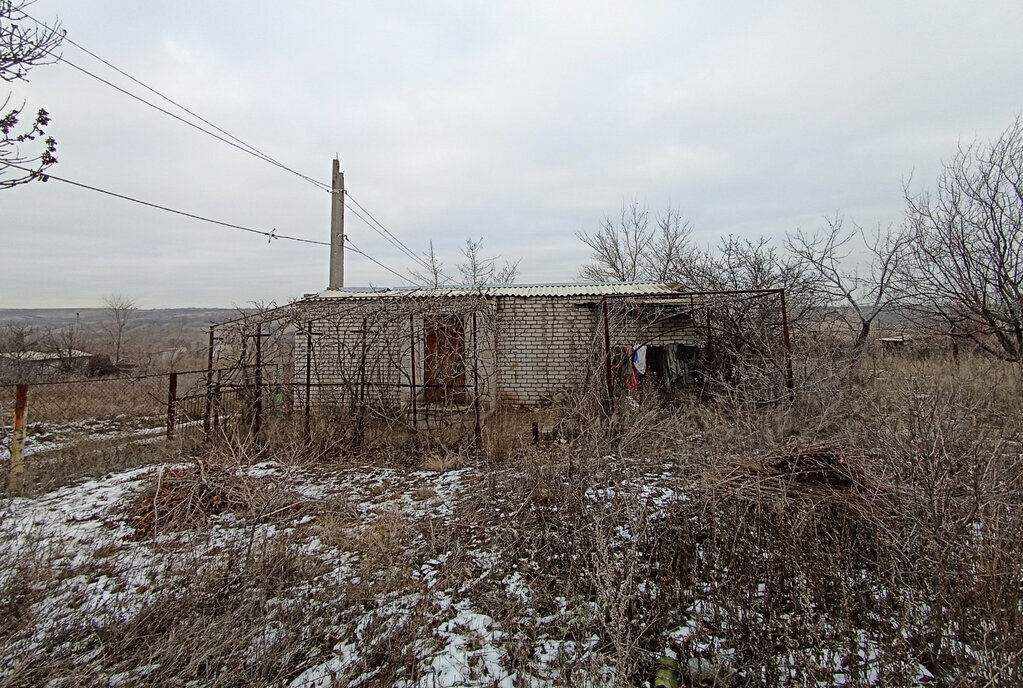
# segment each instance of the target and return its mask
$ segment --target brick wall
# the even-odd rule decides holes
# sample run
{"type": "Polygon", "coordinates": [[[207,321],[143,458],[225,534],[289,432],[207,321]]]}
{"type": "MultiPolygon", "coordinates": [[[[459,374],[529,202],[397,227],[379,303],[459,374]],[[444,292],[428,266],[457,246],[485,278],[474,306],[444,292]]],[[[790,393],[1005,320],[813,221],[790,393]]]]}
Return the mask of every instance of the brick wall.
{"type": "MultiPolygon", "coordinates": [[[[463,319],[464,345],[461,357],[465,375],[466,394],[471,396],[474,383],[478,382],[481,399],[486,403],[493,402],[494,336],[494,305],[473,300],[464,302],[434,300],[426,303],[384,300],[363,300],[338,304],[331,310],[322,304],[311,304],[305,313],[313,328],[310,374],[312,385],[311,399],[317,401],[345,402],[346,397],[362,394],[368,399],[387,400],[406,404],[413,388],[417,389],[417,399],[423,397],[426,321],[437,316],[447,315],[463,319]],[[474,341],[473,310],[476,314],[474,341]]],[[[295,339],[295,380],[301,386],[306,379],[307,337],[304,332],[298,332],[295,339]]]]}
{"type": "MultiPolygon", "coordinates": [[[[322,385],[313,389],[313,399],[333,399],[344,389],[357,389],[365,347],[370,394],[391,394],[407,401],[413,379],[412,355],[415,350],[414,380],[423,385],[425,348],[424,320],[434,313],[457,312],[465,323],[465,355],[466,383],[472,386],[474,361],[477,367],[481,399],[487,404],[500,403],[531,405],[557,399],[571,389],[588,384],[603,384],[604,337],[599,298],[589,297],[501,297],[461,302],[456,299],[433,299],[417,304],[409,315],[385,300],[357,303],[317,322],[313,346],[312,382],[322,385]],[[477,311],[477,342],[473,347],[471,311],[477,311]]],[[[696,344],[699,338],[686,312],[669,318],[655,306],[638,306],[621,298],[610,303],[611,346],[617,350],[634,343],[661,345],[675,343],[696,344]]],[[[296,335],[295,358],[296,381],[305,380],[306,336],[296,335]]]]}

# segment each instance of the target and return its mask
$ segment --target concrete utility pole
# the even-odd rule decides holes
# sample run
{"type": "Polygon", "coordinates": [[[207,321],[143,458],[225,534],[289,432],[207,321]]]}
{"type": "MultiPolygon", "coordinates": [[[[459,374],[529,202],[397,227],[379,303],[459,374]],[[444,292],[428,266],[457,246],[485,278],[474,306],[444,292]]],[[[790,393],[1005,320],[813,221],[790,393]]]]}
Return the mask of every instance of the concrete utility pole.
{"type": "Polygon", "coordinates": [[[340,161],[336,157],[333,161],[332,181],[331,228],[329,282],[328,289],[341,289],[344,285],[344,198],[345,191],[343,174],[340,170],[340,161]]]}

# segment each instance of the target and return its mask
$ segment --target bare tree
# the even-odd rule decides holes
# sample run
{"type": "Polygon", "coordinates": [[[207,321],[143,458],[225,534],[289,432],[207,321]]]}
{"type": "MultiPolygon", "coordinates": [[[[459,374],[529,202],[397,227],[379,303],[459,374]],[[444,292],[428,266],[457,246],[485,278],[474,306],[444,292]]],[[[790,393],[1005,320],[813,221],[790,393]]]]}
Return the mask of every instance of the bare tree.
{"type": "Polygon", "coordinates": [[[786,238],[786,248],[796,260],[802,262],[805,273],[819,278],[816,284],[828,306],[840,306],[838,316],[854,336],[853,351],[858,356],[868,340],[873,324],[882,313],[888,311],[900,300],[901,294],[895,287],[894,282],[909,243],[909,236],[906,231],[880,228],[870,233],[854,223],[853,229],[846,231],[843,227],[843,218],[826,218],[826,226],[810,235],[800,230],[786,238]],[[848,268],[851,254],[856,250],[852,243],[858,239],[865,256],[864,273],[848,268]]]}
{"type": "Polygon", "coordinates": [[[592,262],[581,269],[580,276],[588,281],[601,282],[611,281],[630,282],[643,280],[658,281],[676,280],[684,271],[684,266],[692,252],[689,241],[692,229],[690,223],[683,218],[679,210],[669,206],[663,214],[657,216],[651,226],[649,211],[636,202],[627,205],[623,204],[618,217],[605,216],[601,221],[598,230],[592,234],[577,232],[577,237],[590,247],[592,262]]]}
{"type": "MultiPolygon", "coordinates": [[[[816,276],[790,254],[777,248],[766,238],[749,239],[727,236],[716,247],[694,252],[677,281],[695,291],[719,291],[750,292],[783,289],[786,295],[787,318],[790,328],[797,329],[816,318],[820,311],[821,299],[816,276]]],[[[711,316],[722,336],[720,342],[737,350],[771,332],[768,322],[780,325],[779,302],[770,299],[752,298],[735,300],[722,307],[715,308],[711,316]]]]}
{"type": "Polygon", "coordinates": [[[649,247],[651,236],[649,229],[649,212],[635,201],[629,206],[623,205],[618,219],[607,215],[601,220],[599,228],[595,234],[577,233],[577,237],[590,247],[593,262],[583,267],[579,273],[582,278],[596,282],[614,281],[631,282],[640,279],[642,268],[642,257],[649,247]]]}
{"type": "Polygon", "coordinates": [[[35,326],[11,323],[0,326],[0,353],[4,354],[11,359],[21,359],[38,344],[39,332],[35,326]]]}
{"type": "Polygon", "coordinates": [[[11,323],[0,326],[0,384],[6,384],[25,381],[26,373],[23,364],[37,346],[39,335],[38,330],[30,325],[11,323]]]}
{"type": "Polygon", "coordinates": [[[133,299],[122,294],[109,294],[102,299],[111,320],[103,325],[110,337],[114,355],[113,362],[115,366],[120,364],[123,339],[124,332],[129,320],[137,311],[137,302],[133,299]]]}
{"type": "Polygon", "coordinates": [[[495,270],[491,281],[495,284],[513,284],[519,275],[519,266],[521,259],[512,262],[505,260],[503,265],[495,270]]]}
{"type": "Polygon", "coordinates": [[[443,264],[435,252],[433,242],[429,241],[429,250],[422,253],[423,263],[422,268],[418,265],[414,268],[409,269],[410,275],[417,281],[436,288],[448,279],[443,270],[443,264]]]}
{"type": "Polygon", "coordinates": [[[653,236],[648,253],[643,261],[644,272],[651,279],[657,281],[677,281],[679,277],[685,273],[686,267],[692,259],[693,251],[690,241],[692,230],[690,222],[682,216],[678,209],[668,206],[663,213],[656,216],[653,236]]]}
{"type": "Polygon", "coordinates": [[[79,315],[76,313],[75,320],[63,327],[52,328],[43,335],[44,348],[57,357],[60,369],[65,373],[74,372],[81,358],[81,350],[83,333],[79,315]]]}
{"type": "Polygon", "coordinates": [[[517,278],[519,261],[511,262],[505,260],[504,265],[499,267],[496,263],[501,256],[488,257],[483,254],[483,239],[473,240],[470,236],[461,251],[464,261],[456,266],[464,284],[475,287],[490,284],[511,284],[517,278]]]}
{"type": "Polygon", "coordinates": [[[961,145],[953,159],[944,164],[935,191],[912,194],[906,186],[907,215],[912,238],[911,249],[900,273],[900,283],[911,313],[945,334],[972,341],[989,354],[1023,364],[1023,123],[1019,117],[996,140],[961,145]]]}
{"type": "MultiPolygon", "coordinates": [[[[28,127],[19,131],[18,127],[25,105],[11,107],[11,97],[9,93],[0,107],[0,189],[8,188],[37,179],[46,180],[44,170],[56,162],[56,143],[52,136],[46,136],[45,129],[50,123],[49,113],[41,107],[28,127]],[[32,154],[21,152],[22,145],[42,138],[42,151],[32,154]]],[[[0,0],[0,79],[7,82],[26,81],[29,68],[56,60],[53,52],[62,40],[64,35],[58,20],[52,28],[40,25],[25,14],[25,8],[33,3],[28,0],[0,0]]]]}

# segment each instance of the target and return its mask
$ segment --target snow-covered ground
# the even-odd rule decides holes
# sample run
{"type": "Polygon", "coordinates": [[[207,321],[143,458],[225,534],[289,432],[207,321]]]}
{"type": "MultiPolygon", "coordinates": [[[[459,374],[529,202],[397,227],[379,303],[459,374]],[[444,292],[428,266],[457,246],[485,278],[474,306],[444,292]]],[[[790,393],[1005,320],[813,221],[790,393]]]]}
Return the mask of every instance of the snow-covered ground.
{"type": "MultiPolygon", "coordinates": [[[[30,423],[26,429],[25,442],[25,456],[63,449],[80,442],[98,442],[106,440],[141,440],[160,435],[166,431],[166,419],[161,416],[130,416],[122,414],[106,418],[93,418],[59,423],[53,422],[42,422],[30,423]]],[[[8,444],[13,428],[6,426],[0,429],[0,436],[8,440],[0,443],[0,462],[10,459],[10,448],[8,444]]]]}
{"type": "MultiPolygon", "coordinates": [[[[589,549],[568,557],[557,552],[558,538],[572,537],[556,523],[567,506],[558,500],[559,477],[522,490],[515,473],[470,466],[439,472],[374,465],[318,466],[267,461],[216,468],[209,482],[231,480],[236,493],[251,496],[186,527],[165,527],[152,536],[138,530],[144,497],[189,469],[189,464],[151,466],[114,473],[34,497],[0,500],[0,544],[7,565],[0,567],[0,590],[25,589],[18,577],[39,576],[21,596],[27,603],[6,602],[26,619],[24,628],[7,631],[0,653],[0,683],[11,682],[39,657],[57,652],[80,683],[120,686],[157,681],[168,658],[126,664],[94,638],[119,637],[153,606],[204,591],[204,580],[243,570],[259,558],[270,562],[275,545],[287,554],[280,566],[300,571],[267,588],[259,614],[248,618],[241,667],[286,650],[289,658],[266,684],[284,688],[387,685],[422,688],[474,686],[603,686],[624,678],[622,638],[636,637],[652,619],[632,617],[637,600],[653,605],[662,593],[658,583],[643,578],[646,552],[634,546],[689,500],[684,481],[672,464],[654,464],[620,478],[610,476],[580,492],[582,508],[594,510],[589,549]],[[561,592],[579,589],[571,576],[587,576],[593,597],[561,592]]],[[[694,598],[669,619],[661,643],[644,661],[677,661],[683,675],[730,679],[735,653],[724,638],[730,624],[748,623],[750,616],[694,598]]],[[[824,679],[806,682],[806,674],[792,676],[801,685],[868,685],[869,675],[848,672],[848,654],[822,647],[788,659],[815,665],[824,679]]],[[[870,637],[863,637],[861,661],[868,669],[877,660],[870,637]]],[[[927,680],[926,669],[909,660],[903,670],[914,682],[927,680]]],[[[47,673],[44,685],[66,685],[47,673]]],[[[202,679],[180,685],[207,685],[202,679]]]]}
{"type": "MultiPolygon", "coordinates": [[[[568,659],[578,662],[598,643],[596,637],[577,642],[559,637],[559,612],[543,620],[554,632],[535,646],[535,676],[517,676],[507,666],[508,630],[473,604],[472,594],[500,565],[497,554],[481,550],[460,553],[460,566],[468,560],[472,573],[459,589],[442,584],[445,566],[454,556],[449,550],[417,563],[401,559],[411,549],[424,546],[419,536],[410,536],[415,524],[430,522],[433,528],[454,529],[454,513],[461,497],[481,477],[475,467],[440,472],[403,471],[375,466],[359,466],[336,471],[315,471],[270,461],[238,468],[239,479],[297,496],[303,505],[292,519],[253,519],[231,510],[211,517],[203,532],[165,532],[154,538],[139,537],[134,527],[140,495],[165,473],[181,466],[152,466],[115,473],[32,498],[16,498],[0,501],[0,544],[9,560],[27,559],[63,573],[31,610],[38,627],[4,651],[4,656],[46,651],[49,633],[66,623],[86,619],[97,625],[127,621],[155,598],[164,579],[176,576],[174,559],[184,547],[193,547],[212,559],[231,546],[252,539],[263,544],[278,536],[329,565],[317,578],[351,584],[360,582],[359,554],[338,546],[338,538],[357,538],[383,518],[400,523],[405,543],[382,542],[382,546],[400,546],[396,563],[409,565],[414,590],[399,595],[382,590],[369,611],[344,627],[353,635],[338,640],[327,653],[281,686],[373,685],[374,670],[355,676],[368,650],[388,636],[375,621],[394,622],[413,617],[427,620],[432,628],[415,632],[419,665],[400,686],[466,686],[561,685],[558,667],[568,659]],[[349,512],[340,533],[324,534],[324,511],[340,501],[349,512]]],[[[497,589],[528,614],[530,591],[522,574],[499,575],[497,589]]],[[[155,668],[150,666],[105,677],[110,685],[128,685],[155,668]]],[[[12,567],[0,572],[0,587],[10,586],[22,570],[12,567]]]]}

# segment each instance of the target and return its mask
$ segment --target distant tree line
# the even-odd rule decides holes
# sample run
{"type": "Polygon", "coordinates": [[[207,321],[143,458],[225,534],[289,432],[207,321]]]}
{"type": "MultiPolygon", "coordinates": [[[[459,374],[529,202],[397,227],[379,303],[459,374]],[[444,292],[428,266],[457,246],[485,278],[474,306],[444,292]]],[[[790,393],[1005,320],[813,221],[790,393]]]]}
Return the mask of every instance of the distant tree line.
{"type": "Polygon", "coordinates": [[[1023,364],[1023,122],[1018,119],[995,139],[961,145],[952,159],[943,165],[934,190],[914,192],[905,184],[905,221],[895,226],[867,229],[839,216],[827,219],[816,231],[794,230],[777,245],[764,238],[727,237],[708,249],[694,245],[692,224],[674,206],[652,216],[640,203],[624,204],[618,214],[604,217],[595,231],[577,235],[591,249],[591,261],[580,270],[581,278],[591,281],[661,281],[678,283],[683,289],[697,291],[725,289],[785,289],[789,297],[790,318],[797,323],[828,316],[846,329],[852,353],[859,356],[883,314],[899,318],[916,331],[950,337],[955,342],[968,342],[992,356],[1023,364]]]}

